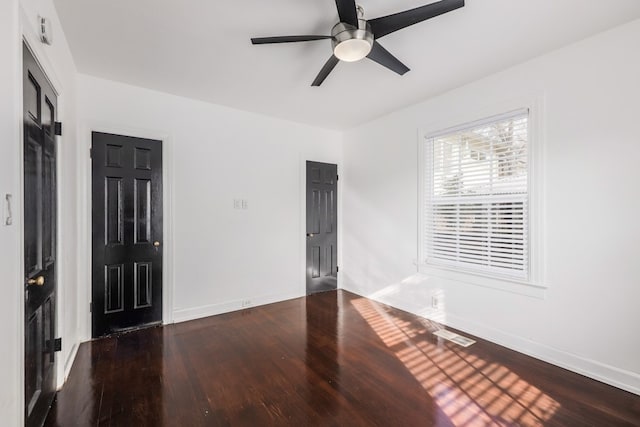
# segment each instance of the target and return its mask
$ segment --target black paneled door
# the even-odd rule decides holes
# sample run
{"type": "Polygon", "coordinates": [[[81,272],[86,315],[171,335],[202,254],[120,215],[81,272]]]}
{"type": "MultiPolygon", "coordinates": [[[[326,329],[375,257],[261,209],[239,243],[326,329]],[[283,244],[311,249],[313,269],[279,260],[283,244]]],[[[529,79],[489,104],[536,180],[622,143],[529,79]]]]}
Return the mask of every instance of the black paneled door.
{"type": "Polygon", "coordinates": [[[158,323],[162,321],[162,250],[163,234],[162,211],[162,141],[93,132],[92,140],[92,336],[98,337],[158,323]]]}
{"type": "Polygon", "coordinates": [[[56,327],[56,208],[56,145],[54,128],[57,112],[57,96],[27,47],[23,45],[23,112],[24,134],[24,222],[25,312],[25,422],[28,427],[42,425],[55,394],[56,386],[55,349],[54,342],[56,327]]]}
{"type": "Polygon", "coordinates": [[[306,286],[307,294],[337,289],[337,200],[337,165],[307,161],[306,168],[306,250],[307,257],[306,268],[306,286]]]}

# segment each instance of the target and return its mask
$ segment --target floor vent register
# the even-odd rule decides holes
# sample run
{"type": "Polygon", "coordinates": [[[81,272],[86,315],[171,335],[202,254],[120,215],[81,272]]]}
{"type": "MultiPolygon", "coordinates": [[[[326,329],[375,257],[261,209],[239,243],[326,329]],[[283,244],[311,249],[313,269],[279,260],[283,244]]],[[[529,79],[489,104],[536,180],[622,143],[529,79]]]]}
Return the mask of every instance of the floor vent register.
{"type": "Polygon", "coordinates": [[[435,332],[434,331],[434,335],[455,343],[463,347],[468,347],[475,343],[476,341],[453,332],[446,330],[442,329],[435,332]]]}

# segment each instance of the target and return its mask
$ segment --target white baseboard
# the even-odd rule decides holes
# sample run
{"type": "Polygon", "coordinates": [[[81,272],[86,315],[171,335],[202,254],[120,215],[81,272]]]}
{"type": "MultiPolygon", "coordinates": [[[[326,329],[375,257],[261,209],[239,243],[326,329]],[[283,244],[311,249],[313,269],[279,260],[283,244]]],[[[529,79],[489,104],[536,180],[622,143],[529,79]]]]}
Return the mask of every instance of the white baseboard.
{"type": "Polygon", "coordinates": [[[61,389],[64,384],[67,380],[74,362],[81,343],[76,341],[73,346],[66,360],[65,360],[63,372],[63,377],[62,381],[58,380],[58,390],[61,389]]]}
{"type": "MultiPolygon", "coordinates": [[[[640,396],[640,374],[634,372],[621,369],[554,348],[541,343],[528,340],[523,338],[456,315],[439,313],[432,316],[429,312],[413,306],[409,303],[388,300],[384,298],[370,297],[372,299],[407,312],[441,323],[461,331],[546,362],[635,394],[640,396]]],[[[349,286],[344,290],[360,295],[367,295],[355,286],[349,286]]]]}
{"type": "Polygon", "coordinates": [[[238,300],[234,300],[216,304],[207,305],[185,309],[174,310],[173,315],[173,321],[177,323],[235,311],[288,300],[303,297],[305,294],[295,293],[289,293],[287,294],[282,294],[261,296],[238,300]],[[243,301],[248,300],[252,301],[249,306],[243,306],[243,301]]]}
{"type": "Polygon", "coordinates": [[[580,374],[635,394],[640,395],[640,375],[633,372],[621,369],[554,348],[540,343],[531,341],[454,315],[446,314],[446,325],[527,355],[580,374]]]}

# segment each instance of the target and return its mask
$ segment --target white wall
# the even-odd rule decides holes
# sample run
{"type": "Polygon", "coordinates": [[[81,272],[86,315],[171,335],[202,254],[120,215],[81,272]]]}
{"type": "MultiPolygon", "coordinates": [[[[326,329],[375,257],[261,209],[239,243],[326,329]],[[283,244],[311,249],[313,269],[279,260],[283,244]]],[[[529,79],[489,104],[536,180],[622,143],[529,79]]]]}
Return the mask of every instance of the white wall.
{"type": "Polygon", "coordinates": [[[58,380],[60,384],[69,367],[78,343],[76,297],[77,271],[74,266],[77,251],[75,169],[75,88],[76,70],[56,13],[51,0],[9,0],[0,3],[0,108],[0,190],[3,212],[0,228],[0,283],[2,294],[0,301],[0,327],[3,349],[0,353],[0,414],[3,425],[21,425],[23,421],[23,348],[24,344],[23,325],[23,295],[22,212],[22,123],[21,115],[22,93],[22,37],[26,39],[59,94],[58,117],[64,124],[64,136],[60,139],[58,155],[59,169],[59,220],[58,307],[58,335],[63,337],[62,353],[58,353],[58,380]],[[35,29],[39,14],[51,20],[55,36],[53,47],[40,44],[35,29]],[[13,212],[14,220],[11,226],[4,226],[5,193],[12,193],[14,201],[13,212]]]}
{"type": "Polygon", "coordinates": [[[638,393],[640,389],[640,342],[634,330],[640,319],[636,304],[640,300],[638,255],[640,200],[636,195],[640,172],[636,165],[640,150],[634,125],[638,116],[640,20],[351,130],[344,135],[337,133],[80,75],[76,101],[76,71],[51,0],[6,0],[0,3],[0,147],[0,204],[6,192],[14,194],[14,226],[0,226],[0,332],[8,351],[0,351],[0,419],[9,426],[22,424],[22,240],[20,108],[21,96],[21,33],[35,42],[34,22],[39,13],[54,21],[55,43],[51,48],[37,44],[35,52],[61,94],[59,113],[65,128],[59,151],[60,212],[60,334],[64,341],[59,367],[69,369],[78,340],[89,338],[89,137],[90,129],[164,138],[172,229],[165,239],[166,253],[173,254],[167,283],[173,284],[166,321],[183,320],[240,308],[242,300],[251,300],[253,305],[304,295],[304,159],[338,163],[341,171],[342,240],[341,280],[346,288],[414,312],[435,317],[457,327],[638,393]],[[545,99],[544,175],[545,179],[546,294],[540,299],[416,273],[417,205],[417,132],[467,120],[506,101],[543,94],[545,99]],[[444,295],[445,309],[434,313],[430,308],[432,293],[444,295]],[[249,210],[233,209],[233,198],[248,199],[249,210]]]}
{"type": "MultiPolygon", "coordinates": [[[[163,138],[166,149],[164,160],[165,173],[170,176],[170,205],[173,231],[164,239],[165,259],[174,260],[164,271],[173,276],[165,277],[164,286],[173,285],[173,311],[165,314],[165,322],[185,320],[240,309],[243,299],[255,305],[301,296],[305,294],[304,271],[304,160],[314,160],[341,164],[341,137],[338,133],[117,83],[82,75],[79,79],[79,104],[85,149],[80,163],[86,178],[89,172],[88,150],[91,130],[100,130],[145,137],[163,138]],[[249,210],[234,210],[233,199],[248,199],[249,210]]],[[[88,301],[88,258],[81,257],[87,285],[82,298],[88,301]]],[[[89,199],[86,193],[85,218],[89,217],[89,199]]]]}
{"type": "MultiPolygon", "coordinates": [[[[0,202],[3,211],[0,226],[0,289],[2,293],[0,300],[0,339],[4,342],[0,355],[0,419],[9,421],[9,425],[19,425],[21,410],[20,376],[18,366],[22,366],[18,350],[23,344],[23,337],[18,329],[21,313],[19,309],[21,302],[20,279],[22,258],[19,252],[19,221],[8,227],[4,225],[5,213],[5,193],[14,194],[14,200],[19,203],[19,137],[19,118],[16,104],[20,94],[15,83],[19,80],[18,59],[19,36],[18,15],[18,0],[0,2],[0,56],[2,63],[0,70],[0,150],[0,202]]],[[[19,212],[16,205],[13,213],[19,212]]]]}
{"type": "Polygon", "coordinates": [[[640,289],[640,199],[638,195],[640,146],[637,129],[640,93],[640,20],[596,36],[353,129],[345,134],[343,197],[343,285],[347,289],[444,322],[455,327],[640,394],[640,340],[638,336],[640,289]],[[542,216],[544,227],[546,268],[541,281],[546,288],[534,297],[442,278],[442,274],[416,273],[418,213],[418,130],[430,131],[471,120],[519,99],[544,98],[542,122],[544,126],[542,170],[545,184],[542,216]],[[445,308],[436,311],[431,308],[431,294],[441,294],[445,308]]]}

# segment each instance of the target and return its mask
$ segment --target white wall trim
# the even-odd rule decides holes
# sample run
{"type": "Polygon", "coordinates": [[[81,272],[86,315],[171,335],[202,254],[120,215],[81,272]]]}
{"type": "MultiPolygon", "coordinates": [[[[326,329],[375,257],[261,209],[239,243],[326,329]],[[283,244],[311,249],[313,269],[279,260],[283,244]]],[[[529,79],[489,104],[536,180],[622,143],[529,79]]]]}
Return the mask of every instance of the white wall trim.
{"type": "Polygon", "coordinates": [[[301,152],[299,160],[299,189],[300,199],[299,228],[299,260],[300,282],[299,289],[301,295],[306,295],[306,162],[308,159],[301,152]]]}
{"type": "Polygon", "coordinates": [[[64,364],[63,371],[64,375],[62,379],[62,383],[58,387],[59,390],[67,380],[74,362],[80,346],[80,342],[75,342],[77,343],[73,343],[73,346],[64,364]]]}
{"type": "Polygon", "coordinates": [[[546,299],[546,288],[524,281],[507,277],[503,278],[499,278],[495,276],[486,276],[476,272],[470,273],[466,271],[462,271],[453,267],[448,267],[428,265],[419,265],[419,272],[427,276],[440,278],[446,280],[460,283],[463,285],[471,285],[500,290],[506,292],[541,299],[546,299]]]}
{"type": "Polygon", "coordinates": [[[233,300],[221,303],[206,305],[198,307],[177,310],[173,312],[173,318],[176,323],[199,319],[206,317],[252,308],[263,305],[280,302],[303,297],[305,293],[304,289],[302,293],[291,293],[267,295],[256,297],[252,297],[250,306],[243,306],[243,300],[233,300]]]}
{"type": "Polygon", "coordinates": [[[456,315],[446,314],[446,325],[468,333],[532,357],[583,375],[635,394],[640,395],[640,374],[625,370],[574,354],[523,338],[456,315]]]}
{"type": "Polygon", "coordinates": [[[545,119],[545,95],[543,91],[530,94],[526,94],[461,113],[457,111],[451,113],[445,120],[428,124],[417,131],[418,173],[418,217],[417,260],[418,272],[435,275],[462,282],[545,299],[544,289],[549,288],[546,277],[545,246],[545,195],[544,156],[546,140],[545,119]],[[424,141],[427,136],[439,133],[443,129],[452,129],[466,123],[472,123],[520,109],[529,109],[529,178],[528,182],[529,206],[529,279],[519,280],[495,278],[486,274],[455,270],[438,265],[424,264],[425,257],[422,240],[426,230],[423,218],[425,201],[424,175],[425,171],[424,158],[424,141]]]}
{"type": "Polygon", "coordinates": [[[64,88],[59,78],[58,78],[54,68],[45,51],[42,47],[42,42],[40,41],[36,31],[31,24],[29,18],[26,13],[21,4],[20,10],[21,24],[21,32],[24,43],[25,42],[32,53],[38,64],[45,73],[45,78],[46,78],[58,97],[63,96],[64,88]]]}
{"type": "MultiPolygon", "coordinates": [[[[399,306],[382,297],[373,295],[368,298],[444,325],[461,331],[526,355],[585,376],[635,394],[640,395],[640,374],[630,371],[621,369],[590,359],[517,336],[459,316],[448,313],[436,312],[432,313],[407,305],[399,306]]],[[[363,296],[362,290],[349,287],[348,291],[363,296]]]]}
{"type": "Polygon", "coordinates": [[[170,132],[131,127],[110,123],[88,121],[80,125],[78,152],[78,176],[84,177],[79,183],[78,194],[85,196],[78,198],[84,201],[79,208],[80,227],[79,238],[79,276],[78,283],[86,285],[78,288],[79,305],[78,303],[79,335],[81,341],[91,340],[91,314],[89,310],[89,305],[91,301],[91,234],[92,221],[91,166],[90,149],[92,141],[92,132],[101,132],[150,139],[162,140],[163,170],[163,318],[163,324],[170,324],[174,322],[174,316],[173,306],[175,281],[174,276],[173,195],[173,172],[174,168],[173,143],[173,138],[170,132]]]}

